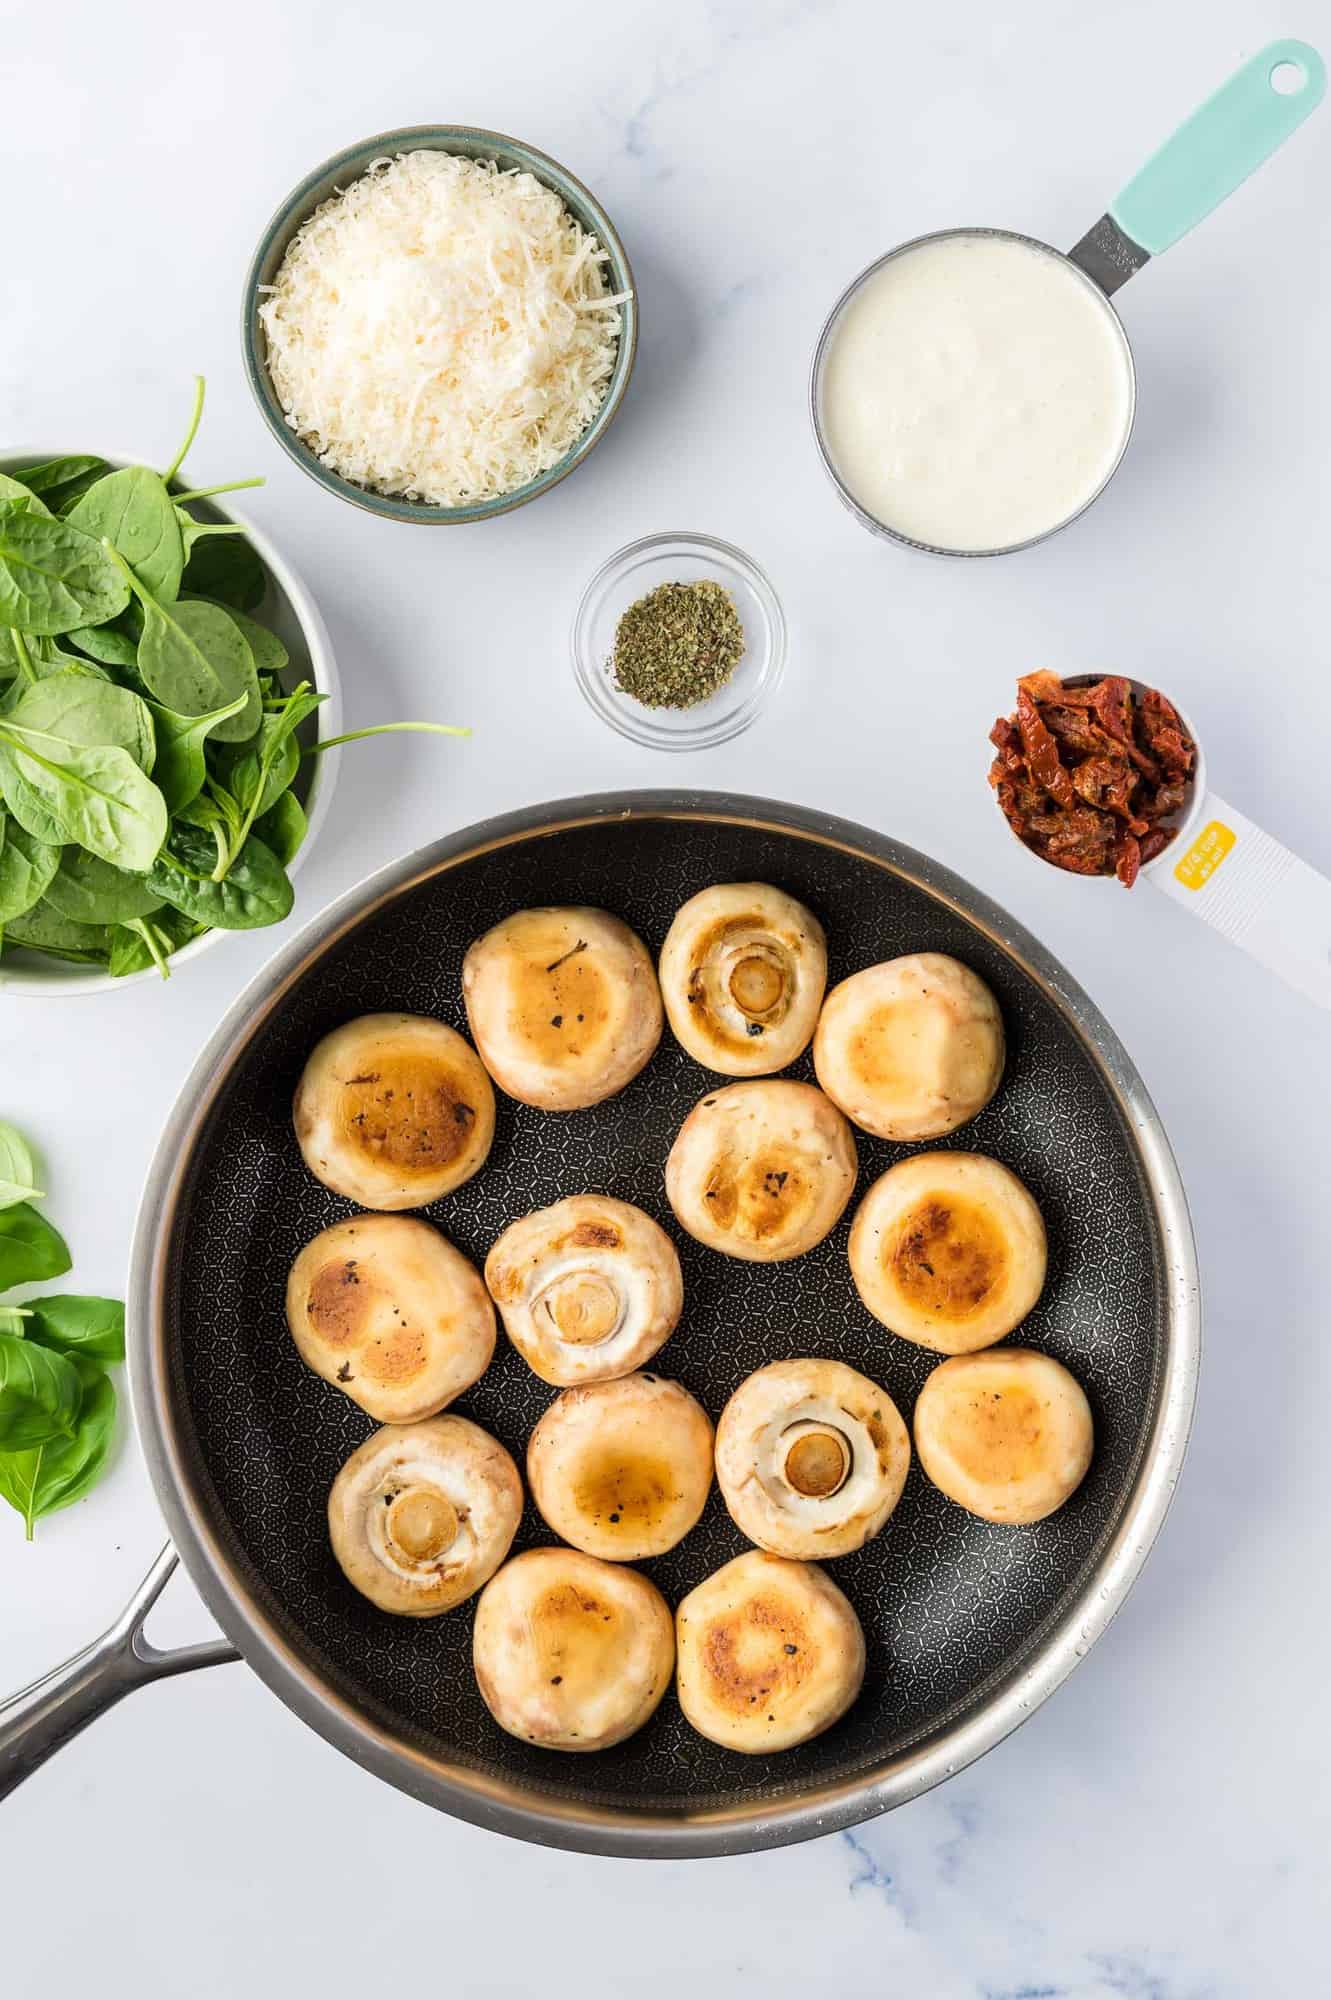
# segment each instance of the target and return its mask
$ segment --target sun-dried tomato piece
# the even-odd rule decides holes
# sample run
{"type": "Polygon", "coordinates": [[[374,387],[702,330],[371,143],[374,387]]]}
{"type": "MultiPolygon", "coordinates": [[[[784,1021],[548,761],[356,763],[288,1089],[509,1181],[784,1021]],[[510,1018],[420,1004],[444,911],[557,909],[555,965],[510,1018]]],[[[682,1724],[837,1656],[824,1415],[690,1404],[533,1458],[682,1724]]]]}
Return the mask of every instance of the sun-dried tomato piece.
{"type": "Polygon", "coordinates": [[[1075,795],[1069,775],[1060,761],[1058,745],[1041,719],[1038,708],[1024,688],[1019,690],[1017,702],[1017,723],[1029,770],[1033,778],[1062,806],[1070,808],[1075,804],[1075,795]]]}
{"type": "Polygon", "coordinates": [[[1052,864],[1078,874],[1115,875],[1130,888],[1141,870],[1172,840],[1175,828],[1161,823],[1184,808],[1196,761],[1196,749],[1172,704],[1152,689],[1137,696],[1123,675],[1068,686],[1046,669],[1019,679],[1015,715],[997,720],[989,738],[997,752],[988,774],[1001,808],[1018,839],[1052,864]]]}

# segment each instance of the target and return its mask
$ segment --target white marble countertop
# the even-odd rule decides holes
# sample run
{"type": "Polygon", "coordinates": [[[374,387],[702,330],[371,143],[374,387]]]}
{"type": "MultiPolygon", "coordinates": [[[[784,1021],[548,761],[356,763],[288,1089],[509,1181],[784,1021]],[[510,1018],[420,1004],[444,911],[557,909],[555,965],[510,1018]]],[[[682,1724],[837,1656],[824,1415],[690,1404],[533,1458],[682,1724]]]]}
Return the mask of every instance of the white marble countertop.
{"type": "MultiPolygon", "coordinates": [[[[1141,379],[1137,439],[1107,498],[1069,534],[1008,562],[950,566],[877,545],[841,509],[817,466],[803,408],[808,357],[825,309],[850,275],[895,240],[958,220],[1009,225],[1070,245],[1170,129],[1247,53],[1302,23],[1266,0],[1123,1],[1101,17],[1044,0],[915,8],[729,0],[465,9],[428,0],[74,6],[7,13],[5,311],[0,335],[0,435],[161,455],[177,435],[194,370],[209,376],[209,414],[191,468],[198,478],[266,473],[251,510],[306,575],[333,631],[351,722],[422,712],[473,723],[469,746],[390,738],[348,756],[331,825],[298,886],[305,914],[409,846],[500,809],[587,788],[685,782],[785,796],[879,825],[950,864],[1026,921],[1091,991],[1132,1050],[1168,1126],[1193,1203],[1209,1303],[1202,1394],[1188,1469],[1162,1540],[1119,1620],[1063,1690],[1000,1750],[920,1802],[854,1833],[759,1858],[667,1865],[587,1860],[519,1846],[433,1815],[338,1757],[239,1666],[166,1683],[127,1702],[37,1774],[0,1815],[5,1987],[14,1993],[349,1994],[387,1976],[478,1995],[833,1991],[971,2000],[1307,1996],[1326,1976],[1320,1929],[1331,1782],[1326,1731],[1325,1452],[1328,1021],[1158,895],[1088,896],[1004,837],[984,783],[986,727],[1025,668],[1121,668],[1176,692],[1205,733],[1215,780],[1234,802],[1327,870],[1326,470],[1331,332],[1325,213],[1331,110],[1122,297],[1141,379]],[[530,137],[596,188],[630,246],[641,288],[644,345],[626,412],[589,465],[555,495],[497,523],[451,535],[406,532],[323,497],[277,452],[252,407],[238,360],[240,279],[275,202],[319,159],[380,128],[428,121],[476,122],[530,137]],[[572,603],[596,563],[631,535],[686,526],[733,538],[767,565],[791,617],[793,649],[781,697],[749,736],[696,759],[664,759],[613,738],[578,701],[566,657],[572,603]]],[[[162,1121],[200,1040],[273,947],[264,933],[237,938],[159,989],[47,1006],[0,997],[0,1111],[40,1136],[79,1288],[121,1290],[137,1194],[162,1121]]],[[[21,1683],[102,1628],[161,1545],[162,1521],[130,1435],[102,1489],[24,1542],[16,1519],[0,1518],[0,1685],[21,1683]]],[[[179,1639],[210,1629],[190,1584],[178,1575],[153,1629],[179,1639]]]]}

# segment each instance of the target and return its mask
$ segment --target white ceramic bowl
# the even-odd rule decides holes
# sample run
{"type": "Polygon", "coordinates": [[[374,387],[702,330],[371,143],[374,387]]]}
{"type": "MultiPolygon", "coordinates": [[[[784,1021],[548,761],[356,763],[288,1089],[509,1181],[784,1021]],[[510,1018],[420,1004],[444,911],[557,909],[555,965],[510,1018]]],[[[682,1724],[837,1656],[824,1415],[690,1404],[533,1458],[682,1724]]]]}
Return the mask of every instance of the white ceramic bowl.
{"type": "MultiPolygon", "coordinates": [[[[218,501],[200,503],[200,517],[240,523],[265,570],[269,588],[256,614],[280,637],[291,657],[285,680],[291,685],[308,679],[326,698],[313,717],[320,737],[340,734],[341,702],[340,683],[330,639],[316,604],[299,576],[245,514],[218,501]]],[[[156,967],[118,977],[94,968],[41,957],[6,953],[0,960],[0,996],[58,998],[129,989],[145,981],[161,981],[156,967]]],[[[294,877],[312,848],[327,817],[335,782],[336,761],[321,757],[308,761],[309,783],[302,800],[309,820],[306,838],[287,870],[294,877]]],[[[0,458],[0,469],[10,473],[58,455],[66,445],[47,445],[6,450],[0,458]]],[[[170,958],[171,975],[232,933],[213,929],[181,948],[170,958]]],[[[105,453],[112,468],[143,461],[105,453]]]]}

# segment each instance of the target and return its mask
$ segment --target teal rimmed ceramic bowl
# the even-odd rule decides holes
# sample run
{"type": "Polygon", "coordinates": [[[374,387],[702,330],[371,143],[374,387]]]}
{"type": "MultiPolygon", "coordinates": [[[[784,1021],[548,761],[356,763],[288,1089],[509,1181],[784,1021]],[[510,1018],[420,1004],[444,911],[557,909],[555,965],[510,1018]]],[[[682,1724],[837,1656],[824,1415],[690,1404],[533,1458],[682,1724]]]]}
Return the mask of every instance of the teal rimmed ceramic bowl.
{"type": "Polygon", "coordinates": [[[480,521],[514,510],[558,484],[585,460],[617,414],[632,373],[637,347],[638,309],[631,267],[618,233],[599,203],[577,179],[551,157],[511,137],[481,128],[419,126],[381,133],[334,156],[312,172],[279,207],[262,235],[245,280],[241,339],[247,377],[263,417],[283,450],[315,481],[344,500],[389,519],[437,526],[480,521]],[[618,353],[604,401],[586,431],[561,461],[537,478],[497,498],[468,507],[449,508],[376,492],[347,480],[324,465],[287,422],[269,375],[266,339],[258,315],[264,288],[272,283],[293,236],[321,203],[364,173],[374,159],[417,150],[436,150],[524,169],[557,194],[587,232],[594,233],[607,253],[610,290],[633,294],[620,309],[622,321],[618,353]]]}

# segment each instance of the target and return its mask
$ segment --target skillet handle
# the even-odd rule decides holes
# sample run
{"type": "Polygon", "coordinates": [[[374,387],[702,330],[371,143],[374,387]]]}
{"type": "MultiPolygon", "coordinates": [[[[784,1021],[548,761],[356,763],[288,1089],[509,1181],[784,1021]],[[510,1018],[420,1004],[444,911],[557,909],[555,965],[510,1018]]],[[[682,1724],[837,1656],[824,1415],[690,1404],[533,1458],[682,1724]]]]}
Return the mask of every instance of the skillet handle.
{"type": "Polygon", "coordinates": [[[241,1656],[229,1642],[217,1640],[163,1652],[143,1637],[143,1623],[179,1560],[170,1545],[164,1548],[123,1612],[97,1640],[0,1704],[0,1800],[18,1787],[39,1765],[124,1696],[149,1681],[206,1666],[238,1660],[241,1656]]]}

